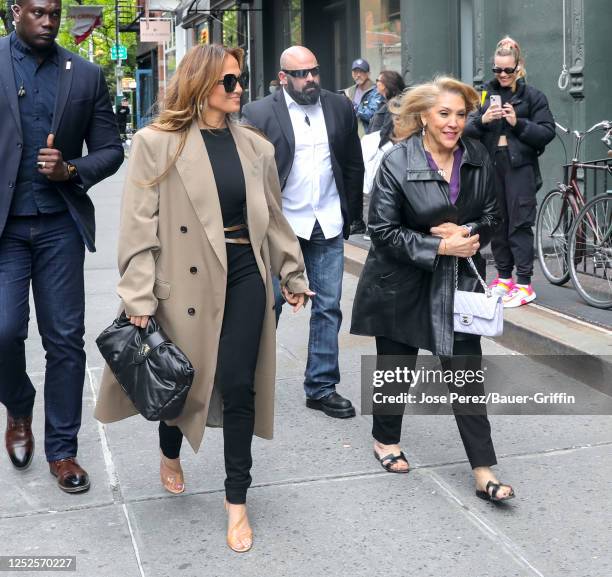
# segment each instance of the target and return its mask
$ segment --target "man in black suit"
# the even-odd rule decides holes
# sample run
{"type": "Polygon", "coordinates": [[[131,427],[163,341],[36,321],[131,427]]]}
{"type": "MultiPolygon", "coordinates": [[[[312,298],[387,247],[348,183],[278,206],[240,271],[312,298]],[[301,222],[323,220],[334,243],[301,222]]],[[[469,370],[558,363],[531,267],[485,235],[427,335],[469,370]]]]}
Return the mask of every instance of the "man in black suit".
{"type": "Polygon", "coordinates": [[[0,130],[0,401],[7,407],[6,447],[12,464],[19,470],[30,466],[34,450],[31,422],[36,391],[26,371],[25,346],[29,316],[29,289],[32,284],[38,327],[46,353],[45,392],[45,451],[50,470],[62,490],[69,493],[85,492],[90,486],[89,475],[76,461],[78,432],[80,427],[85,370],[84,333],[84,245],[94,252],[95,226],[93,205],[86,193],[89,188],[117,171],[123,159],[123,151],[103,74],[100,68],[65,50],[55,43],[61,16],[61,0],[18,0],[12,8],[17,32],[0,39],[0,108],[4,114],[0,130]],[[87,145],[87,155],[82,157],[84,141],[87,145]]]}
{"type": "MultiPolygon", "coordinates": [[[[343,238],[348,238],[351,224],[362,217],[362,192],[364,168],[353,107],[346,97],[321,89],[319,67],[315,56],[309,49],[294,45],[281,54],[279,78],[282,89],[263,99],[247,104],[242,111],[245,121],[263,132],[275,146],[275,154],[282,190],[283,212],[300,241],[310,285],[316,294],[312,301],[308,355],[304,385],[307,406],[333,417],[343,418],[355,416],[355,410],[350,401],[335,392],[340,378],[338,359],[338,334],[342,319],[340,304],[343,269],[343,238]]],[[[277,291],[277,315],[282,302],[277,291]]]]}

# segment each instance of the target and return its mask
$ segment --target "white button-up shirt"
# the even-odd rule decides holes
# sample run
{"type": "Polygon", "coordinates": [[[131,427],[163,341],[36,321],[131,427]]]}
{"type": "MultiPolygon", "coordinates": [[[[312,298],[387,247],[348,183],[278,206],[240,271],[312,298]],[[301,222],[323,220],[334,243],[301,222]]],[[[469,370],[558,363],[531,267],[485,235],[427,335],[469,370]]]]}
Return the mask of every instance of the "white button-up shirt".
{"type": "Polygon", "coordinates": [[[326,239],[337,237],[342,233],[343,221],[339,194],[334,179],[327,130],[320,100],[314,105],[298,105],[287,92],[283,90],[292,124],[295,141],[295,151],[293,164],[282,193],[282,210],[297,236],[309,240],[317,220],[326,239]]]}

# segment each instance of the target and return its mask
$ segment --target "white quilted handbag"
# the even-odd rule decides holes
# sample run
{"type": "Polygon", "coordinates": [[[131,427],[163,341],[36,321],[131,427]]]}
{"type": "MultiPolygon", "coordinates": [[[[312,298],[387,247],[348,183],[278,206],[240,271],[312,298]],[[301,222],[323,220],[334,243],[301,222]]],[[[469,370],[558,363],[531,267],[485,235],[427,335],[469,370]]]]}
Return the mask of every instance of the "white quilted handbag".
{"type": "Polygon", "coordinates": [[[491,291],[478,272],[472,258],[467,259],[486,293],[481,293],[457,290],[458,276],[458,259],[455,258],[455,289],[453,315],[454,327],[455,332],[465,333],[491,337],[500,336],[503,332],[503,306],[501,297],[492,295],[491,291]]]}

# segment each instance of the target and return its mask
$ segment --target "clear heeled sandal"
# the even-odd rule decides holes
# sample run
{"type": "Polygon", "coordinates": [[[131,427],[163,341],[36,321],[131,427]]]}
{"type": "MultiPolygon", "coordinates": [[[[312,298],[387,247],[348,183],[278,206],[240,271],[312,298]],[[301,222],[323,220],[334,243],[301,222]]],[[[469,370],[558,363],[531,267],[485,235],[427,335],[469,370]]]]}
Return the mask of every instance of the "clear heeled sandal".
{"type": "MultiPolygon", "coordinates": [[[[227,545],[234,551],[240,553],[247,552],[252,548],[253,542],[253,532],[249,525],[246,510],[245,510],[239,520],[232,527],[228,527],[227,538],[227,545]]],[[[229,513],[229,503],[225,499],[224,505],[227,512],[229,513]]]]}
{"type": "Polygon", "coordinates": [[[167,491],[173,494],[182,494],[185,490],[184,475],[179,461],[179,470],[174,469],[167,465],[164,455],[160,452],[160,479],[163,486],[167,491]]]}

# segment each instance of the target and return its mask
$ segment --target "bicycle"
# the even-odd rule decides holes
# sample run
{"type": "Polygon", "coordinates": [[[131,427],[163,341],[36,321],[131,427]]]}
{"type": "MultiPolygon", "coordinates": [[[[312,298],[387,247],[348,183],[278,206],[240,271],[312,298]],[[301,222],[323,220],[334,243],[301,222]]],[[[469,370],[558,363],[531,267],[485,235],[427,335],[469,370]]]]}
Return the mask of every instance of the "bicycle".
{"type": "MultiPolygon", "coordinates": [[[[568,259],[568,247],[571,233],[574,232],[578,245],[572,257],[574,265],[580,263],[586,253],[583,237],[586,232],[582,225],[573,228],[580,212],[585,206],[585,198],[580,189],[578,178],[578,170],[610,170],[609,165],[600,165],[593,161],[582,162],[579,160],[580,148],[586,136],[595,131],[604,130],[609,131],[602,140],[607,144],[612,125],[611,121],[601,121],[584,132],[572,131],[575,141],[574,155],[570,163],[564,165],[565,173],[565,182],[559,182],[557,187],[546,194],[539,209],[536,222],[536,246],[539,262],[543,273],[549,282],[556,285],[564,285],[570,278],[570,263],[568,259]]],[[[555,122],[560,130],[569,135],[570,130],[555,122]]]]}
{"type": "MultiPolygon", "coordinates": [[[[577,216],[570,232],[568,258],[570,276],[575,287],[582,298],[590,305],[598,308],[607,309],[612,307],[612,189],[608,189],[605,193],[597,195],[584,206],[577,216]]],[[[606,166],[608,174],[612,175],[612,126],[602,140],[609,147],[608,160],[606,166]]]]}

